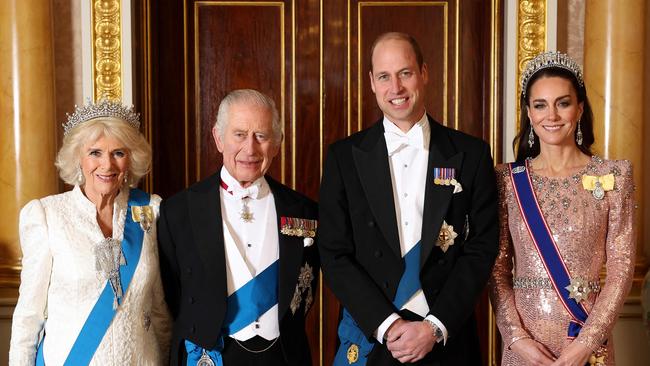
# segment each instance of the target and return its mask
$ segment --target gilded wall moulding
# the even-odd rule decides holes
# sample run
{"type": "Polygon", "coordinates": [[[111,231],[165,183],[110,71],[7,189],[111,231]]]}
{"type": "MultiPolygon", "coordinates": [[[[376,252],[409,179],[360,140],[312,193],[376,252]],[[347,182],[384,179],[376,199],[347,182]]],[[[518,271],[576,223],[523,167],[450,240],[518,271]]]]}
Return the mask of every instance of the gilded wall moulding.
{"type": "Polygon", "coordinates": [[[93,91],[93,96],[95,100],[103,98],[114,100],[121,100],[122,94],[121,65],[121,23],[120,0],[97,0],[93,2],[92,15],[92,44],[93,66],[93,78],[94,82],[93,91]]]}
{"type": "MultiPolygon", "coordinates": [[[[546,10],[547,12],[546,0],[520,0],[517,15],[517,66],[516,81],[517,89],[516,100],[519,100],[520,90],[519,80],[527,62],[539,53],[545,51],[546,47],[546,10]]],[[[519,130],[520,122],[520,107],[517,102],[516,125],[517,132],[519,130]]]]}

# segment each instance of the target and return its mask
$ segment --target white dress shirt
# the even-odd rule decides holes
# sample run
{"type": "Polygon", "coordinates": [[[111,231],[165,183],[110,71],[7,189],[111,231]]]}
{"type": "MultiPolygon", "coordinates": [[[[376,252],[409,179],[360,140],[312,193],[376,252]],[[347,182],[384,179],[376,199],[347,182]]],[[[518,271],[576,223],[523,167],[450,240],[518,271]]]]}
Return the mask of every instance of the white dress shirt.
{"type": "MultiPolygon", "coordinates": [[[[385,117],[383,123],[388,151],[393,197],[395,205],[398,231],[402,257],[421,240],[422,226],[430,136],[430,129],[426,112],[419,121],[406,133],[385,117]]],[[[402,307],[430,320],[442,330],[445,343],[447,338],[447,331],[443,324],[434,316],[429,314],[429,308],[423,290],[419,289],[402,307]]],[[[379,325],[375,336],[379,342],[383,343],[384,334],[393,322],[400,318],[397,313],[393,313],[379,325]]]]}
{"type": "MultiPolygon", "coordinates": [[[[221,179],[228,188],[221,187],[220,197],[224,235],[227,271],[227,278],[228,296],[233,293],[274,262],[279,259],[279,242],[277,226],[277,217],[273,195],[267,182],[264,177],[260,177],[247,188],[243,188],[229,173],[224,166],[221,171],[221,179]],[[248,208],[248,212],[252,214],[252,220],[248,222],[242,219],[241,213],[244,208],[244,199],[248,208]]],[[[278,305],[276,304],[252,323],[235,333],[228,336],[241,341],[245,341],[258,335],[268,340],[273,340],[279,336],[278,305]]]]}

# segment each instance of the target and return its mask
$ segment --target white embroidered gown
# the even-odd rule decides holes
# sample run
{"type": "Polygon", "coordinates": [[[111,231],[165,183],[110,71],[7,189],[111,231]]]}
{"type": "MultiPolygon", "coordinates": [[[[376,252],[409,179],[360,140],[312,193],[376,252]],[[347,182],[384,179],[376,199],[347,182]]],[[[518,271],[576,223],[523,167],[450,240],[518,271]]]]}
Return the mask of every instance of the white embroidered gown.
{"type": "MultiPolygon", "coordinates": [[[[31,201],[22,210],[20,216],[20,238],[23,254],[20,293],[13,317],[9,357],[9,366],[34,365],[39,340],[44,329],[46,335],[44,342],[44,360],[46,365],[62,365],[106,283],[96,270],[93,247],[104,238],[96,219],[96,208],[84,195],[77,185],[72,191],[31,201]]],[[[139,262],[128,289],[124,288],[123,301],[92,359],[90,365],[161,365],[166,363],[171,329],[171,320],[165,303],[159,271],[155,222],[149,232],[144,235],[143,246],[139,262]]],[[[113,238],[122,240],[127,210],[128,190],[124,187],[115,199],[113,221],[113,238]]],[[[157,220],[161,198],[153,194],[150,202],[157,220]]]]}

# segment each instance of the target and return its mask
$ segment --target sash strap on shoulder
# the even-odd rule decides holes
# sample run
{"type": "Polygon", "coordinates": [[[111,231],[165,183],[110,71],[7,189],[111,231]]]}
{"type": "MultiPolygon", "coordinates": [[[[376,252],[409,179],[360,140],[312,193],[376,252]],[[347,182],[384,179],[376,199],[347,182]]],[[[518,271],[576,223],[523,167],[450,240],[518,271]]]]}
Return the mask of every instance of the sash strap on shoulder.
{"type": "MultiPolygon", "coordinates": [[[[88,365],[92,359],[115,315],[117,310],[113,308],[114,296],[108,281],[84,324],[64,363],[65,366],[82,365],[88,365]]],[[[133,221],[131,211],[131,206],[144,206],[149,205],[150,195],[138,189],[130,189],[122,245],[122,250],[127,264],[120,266],[120,277],[125,296],[138,264],[141,253],[144,233],[139,224],[133,221]]],[[[43,346],[44,334],[37,351],[37,365],[44,365],[43,346]]]]}
{"type": "Polygon", "coordinates": [[[581,327],[587,319],[588,313],[582,304],[569,297],[569,292],[566,288],[571,282],[570,274],[538,204],[533,188],[532,182],[526,166],[522,163],[510,163],[510,176],[514,188],[515,198],[517,202],[522,216],[535,247],[556,292],[563,305],[572,318],[569,328],[568,337],[576,337],[581,327]]]}

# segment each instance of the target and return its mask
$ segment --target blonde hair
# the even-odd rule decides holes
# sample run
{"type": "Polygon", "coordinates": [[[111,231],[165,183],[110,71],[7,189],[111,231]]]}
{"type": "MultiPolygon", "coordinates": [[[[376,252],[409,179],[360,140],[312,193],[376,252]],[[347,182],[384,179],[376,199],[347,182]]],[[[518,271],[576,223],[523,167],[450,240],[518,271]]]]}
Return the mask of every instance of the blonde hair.
{"type": "Polygon", "coordinates": [[[59,171],[59,175],[64,182],[70,185],[81,185],[85,184],[83,174],[80,174],[80,165],[83,148],[103,137],[112,137],[124,144],[128,152],[129,163],[127,185],[131,187],[136,186],[140,179],[149,172],[151,165],[152,153],[150,145],[139,131],[121,119],[109,118],[98,118],[80,124],[68,132],[64,137],[62,146],[57,155],[55,164],[59,171]]]}

